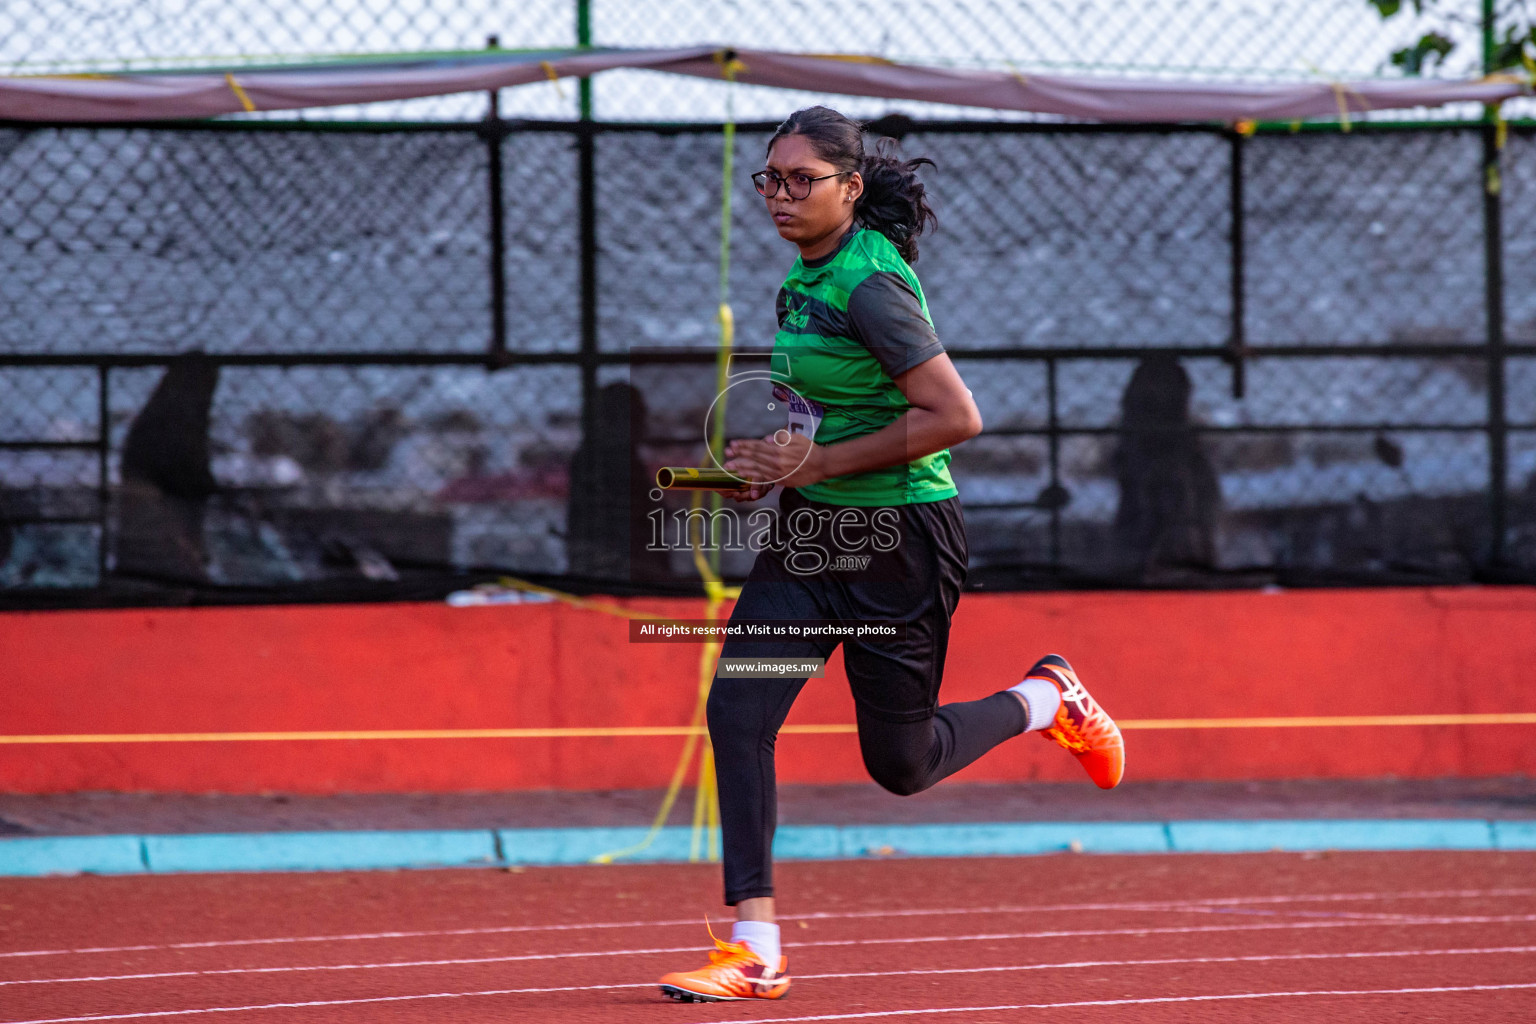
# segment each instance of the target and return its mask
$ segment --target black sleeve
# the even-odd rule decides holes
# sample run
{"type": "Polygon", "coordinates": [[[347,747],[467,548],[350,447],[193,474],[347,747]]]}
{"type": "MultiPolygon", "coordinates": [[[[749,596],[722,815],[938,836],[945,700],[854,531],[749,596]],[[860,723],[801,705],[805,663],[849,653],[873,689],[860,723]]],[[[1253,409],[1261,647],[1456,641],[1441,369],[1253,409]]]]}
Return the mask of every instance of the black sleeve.
{"type": "Polygon", "coordinates": [[[943,352],[944,348],[924,313],[916,293],[901,275],[889,272],[876,272],[863,281],[851,292],[848,303],[848,315],[854,337],[868,348],[888,376],[894,378],[943,352]]]}

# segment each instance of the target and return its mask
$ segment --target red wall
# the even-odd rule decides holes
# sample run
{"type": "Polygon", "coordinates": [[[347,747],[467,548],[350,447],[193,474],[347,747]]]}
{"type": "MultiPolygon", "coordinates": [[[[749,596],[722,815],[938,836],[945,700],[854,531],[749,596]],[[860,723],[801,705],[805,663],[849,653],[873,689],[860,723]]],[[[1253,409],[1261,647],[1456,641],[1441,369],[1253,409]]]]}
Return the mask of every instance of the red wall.
{"type": "MultiPolygon", "coordinates": [[[[434,604],[0,613],[0,735],[681,725],[695,700],[697,647],[628,643],[625,620],[555,604],[456,609],[434,604]]],[[[1536,587],[1285,592],[967,594],[956,614],[946,673],[946,699],[971,699],[1012,684],[1037,655],[1054,649],[1070,657],[1101,702],[1120,719],[1145,719],[1536,711],[1536,587]]],[[[639,738],[0,745],[0,791],[106,790],[331,792],[664,786],[683,740],[639,738]]],[[[1127,731],[1127,779],[1536,774],[1536,725],[1127,731]]],[[[854,736],[787,735],[780,740],[780,775],[784,781],[823,782],[863,779],[854,736]]],[[[1031,736],[989,754],[961,776],[974,780],[1081,778],[1073,759],[1031,736]]],[[[838,655],[824,680],[811,682],[790,717],[790,723],[847,723],[853,715],[838,655]]],[[[681,618],[700,617],[701,601],[634,600],[620,603],[681,618]]]]}

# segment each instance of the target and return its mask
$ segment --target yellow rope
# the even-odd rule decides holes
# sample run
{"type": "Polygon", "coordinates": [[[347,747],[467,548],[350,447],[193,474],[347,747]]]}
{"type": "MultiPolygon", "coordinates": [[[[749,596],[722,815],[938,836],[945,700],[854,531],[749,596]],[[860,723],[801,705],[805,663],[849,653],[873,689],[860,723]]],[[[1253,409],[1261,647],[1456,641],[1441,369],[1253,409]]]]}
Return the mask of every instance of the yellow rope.
{"type": "Polygon", "coordinates": [[[825,52],[827,53],[808,53],[800,55],[817,59],[829,60],[847,63],[865,64],[887,66],[898,66],[896,62],[890,59],[874,55],[825,52]]]}
{"type": "MultiPolygon", "coordinates": [[[[1327,83],[1332,91],[1339,111],[1340,130],[1345,133],[1351,132],[1352,128],[1348,98],[1352,96],[1359,101],[1362,111],[1368,111],[1371,106],[1363,94],[1337,79],[1327,78],[1327,83]]],[[[1307,61],[1306,66],[1312,73],[1321,77],[1326,77],[1323,71],[1307,61]]],[[[1300,121],[1292,122],[1293,131],[1299,127],[1300,121]]]]}
{"type": "Polygon", "coordinates": [[[702,853],[704,858],[713,860],[713,827],[718,818],[718,807],[715,788],[714,759],[711,745],[706,735],[700,757],[698,779],[695,791],[689,859],[691,863],[699,861],[702,853]]]}
{"type": "MultiPolygon", "coordinates": [[[[609,602],[591,600],[510,576],[502,576],[499,581],[504,587],[522,592],[539,594],[574,607],[626,619],[647,620],[664,624],[681,625],[679,621],[669,616],[629,609],[609,602]]],[[[721,586],[719,591],[723,599],[733,599],[740,594],[740,587],[721,586]]],[[[706,596],[710,595],[706,586],[706,596]]]]}
{"type": "Polygon", "coordinates": [[[708,789],[708,798],[706,802],[706,812],[705,833],[707,840],[707,857],[711,862],[719,860],[721,844],[720,827],[720,812],[712,746],[707,748],[707,769],[703,777],[708,789]]]}
{"type": "Polygon", "coordinates": [[[4,75],[0,77],[22,80],[35,80],[39,79],[52,80],[108,81],[122,77],[118,74],[112,73],[83,73],[23,75],[4,75]]]}
{"type": "MultiPolygon", "coordinates": [[[[22,735],[0,736],[0,745],[213,742],[433,740],[689,737],[701,735],[704,730],[698,721],[685,726],[575,727],[456,729],[271,731],[260,732],[153,733],[22,735]]],[[[825,727],[840,730],[840,726],[825,727]]]]}
{"type": "MultiPolygon", "coordinates": [[[[718,857],[717,836],[719,817],[713,753],[706,729],[697,729],[703,720],[721,641],[709,640],[700,648],[697,695],[690,733],[651,828],[643,840],[632,847],[599,855],[594,861],[605,863],[649,848],[665,824],[683,784],[696,747],[700,747],[690,841],[690,861],[699,861],[701,852],[711,861],[718,857]]],[[[717,359],[717,417],[708,442],[707,460],[717,462],[723,457],[725,396],[729,377],[730,357],[734,342],[734,315],[728,300],[731,203],[735,130],[732,91],[728,91],[723,140],[717,359]]],[[[722,505],[719,493],[710,492],[711,515],[706,521],[692,515],[686,519],[692,560],[703,583],[708,602],[705,617],[710,624],[718,621],[721,603],[740,594],[740,587],[725,587],[719,572],[719,548],[715,545],[707,558],[701,548],[704,525],[722,505]]],[[[714,58],[727,82],[734,83],[737,74],[746,69],[731,50],[716,51],[714,58]]],[[[704,492],[695,491],[690,498],[690,511],[699,510],[704,492]]]]}
{"type": "MultiPolygon", "coordinates": [[[[720,645],[716,640],[705,643],[699,665],[698,695],[683,750],[676,764],[661,805],[645,837],[638,844],[618,850],[602,853],[592,859],[592,863],[610,863],[619,858],[641,852],[653,843],[668,819],[685,780],[688,768],[701,739],[708,750],[707,728],[703,726],[706,704],[713,673],[713,655],[717,653],[720,645]]],[[[712,622],[718,610],[718,602],[711,600],[707,616],[712,622]]],[[[696,845],[698,827],[696,822],[694,839],[696,845]]],[[[703,788],[702,779],[698,789],[703,788]]]]}
{"type": "MultiPolygon", "coordinates": [[[[290,742],[510,739],[562,739],[684,737],[695,738],[708,736],[701,710],[697,711],[687,726],[650,726],[304,731],[0,735],[0,746],[18,745],[285,741],[290,742]]],[[[1117,722],[1122,731],[1303,728],[1482,726],[1493,725],[1536,725],[1536,712],[1499,712],[1495,713],[1156,719],[1124,719],[1117,722]]],[[[785,735],[852,735],[858,731],[853,723],[787,724],[779,731],[785,735]]],[[[705,694],[712,675],[701,680],[705,694]]]]}
{"type": "Polygon", "coordinates": [[[1329,85],[1333,92],[1339,113],[1341,131],[1347,133],[1351,131],[1351,125],[1347,100],[1343,85],[1336,81],[1330,81],[1329,85]]]}
{"type": "Polygon", "coordinates": [[[558,97],[563,101],[565,99],[565,95],[559,81],[559,76],[551,62],[545,60],[540,62],[540,66],[548,79],[554,86],[558,97]]]}
{"type": "Polygon", "coordinates": [[[1536,713],[1508,713],[1419,715],[1335,716],[1125,720],[1117,723],[1122,730],[1160,730],[1254,728],[1312,728],[1499,725],[1536,724],[1536,713]]]}
{"type": "Polygon", "coordinates": [[[226,73],[224,77],[229,87],[239,101],[246,112],[255,112],[257,108],[241,85],[237,81],[232,73],[226,73]]]}

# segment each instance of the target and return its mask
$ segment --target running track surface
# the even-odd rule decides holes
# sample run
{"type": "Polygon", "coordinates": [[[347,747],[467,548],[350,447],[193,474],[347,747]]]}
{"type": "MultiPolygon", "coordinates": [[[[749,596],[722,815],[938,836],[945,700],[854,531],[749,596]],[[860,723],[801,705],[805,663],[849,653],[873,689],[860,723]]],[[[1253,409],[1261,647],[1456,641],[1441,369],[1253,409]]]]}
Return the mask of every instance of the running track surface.
{"type": "Polygon", "coordinates": [[[1077,856],[787,863],[779,866],[780,909],[795,983],[788,1000],[744,1004],[679,1004],[661,1000],[654,981],[663,972],[703,964],[705,913],[726,929],[716,865],[694,865],[0,880],[0,1023],[105,1020],[273,1024],[277,1022],[696,1022],[736,1020],[974,1022],[1375,1021],[1536,1021],[1536,853],[1437,852],[1433,853],[1077,856]]]}

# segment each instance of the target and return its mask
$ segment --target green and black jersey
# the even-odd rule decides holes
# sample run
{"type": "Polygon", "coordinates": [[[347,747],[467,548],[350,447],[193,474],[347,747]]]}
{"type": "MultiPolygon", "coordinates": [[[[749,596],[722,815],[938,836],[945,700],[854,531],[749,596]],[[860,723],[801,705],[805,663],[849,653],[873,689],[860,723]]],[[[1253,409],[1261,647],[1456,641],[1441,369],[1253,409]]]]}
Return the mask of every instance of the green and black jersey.
{"type": "MultiPolygon", "coordinates": [[[[911,407],[892,379],[945,351],[935,333],[919,281],[893,244],[876,230],[862,229],[848,233],[835,253],[813,261],[797,260],[778,295],[778,324],[772,360],[773,377],[821,408],[814,441],[825,445],[873,433],[893,422],[911,407]]],[[[852,506],[888,506],[938,501],[957,494],[948,469],[951,454],[945,449],[906,464],[828,479],[798,489],[804,497],[829,504],[852,506]]]]}

